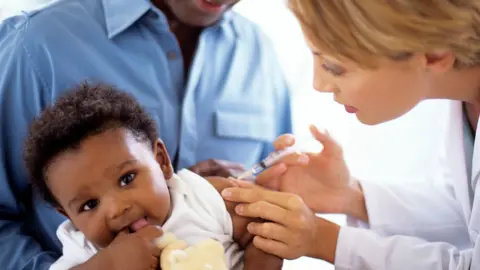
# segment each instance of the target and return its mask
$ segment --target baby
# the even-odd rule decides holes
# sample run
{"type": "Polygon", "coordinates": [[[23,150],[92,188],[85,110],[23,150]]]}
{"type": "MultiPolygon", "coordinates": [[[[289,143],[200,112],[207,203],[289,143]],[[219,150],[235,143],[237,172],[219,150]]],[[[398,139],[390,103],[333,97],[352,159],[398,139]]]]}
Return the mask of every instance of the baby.
{"type": "Polygon", "coordinates": [[[119,235],[134,234],[148,226],[155,225],[192,245],[208,239],[214,239],[223,244],[228,269],[281,269],[282,261],[278,258],[261,252],[251,244],[252,236],[247,233],[246,226],[250,221],[235,215],[233,209],[235,205],[226,205],[218,192],[231,185],[227,179],[214,178],[207,180],[187,170],[181,170],[175,175],[166,149],[159,137],[155,123],[138,103],[130,96],[109,86],[84,84],[71,91],[42,113],[33,123],[25,147],[25,160],[33,185],[47,202],[68,218],[57,230],[57,235],[63,246],[63,255],[50,269],[69,269],[87,261],[99,251],[108,247],[119,235]],[[242,248],[246,248],[245,256],[242,248]]]}

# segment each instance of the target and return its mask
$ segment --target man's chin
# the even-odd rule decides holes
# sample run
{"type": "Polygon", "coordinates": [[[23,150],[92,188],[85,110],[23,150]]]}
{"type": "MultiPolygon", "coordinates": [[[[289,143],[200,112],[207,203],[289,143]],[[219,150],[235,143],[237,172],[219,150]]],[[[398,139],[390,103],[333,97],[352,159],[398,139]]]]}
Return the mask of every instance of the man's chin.
{"type": "Polygon", "coordinates": [[[208,27],[212,25],[213,25],[219,21],[221,17],[217,18],[217,17],[213,18],[179,18],[179,21],[184,24],[193,27],[208,27]]]}

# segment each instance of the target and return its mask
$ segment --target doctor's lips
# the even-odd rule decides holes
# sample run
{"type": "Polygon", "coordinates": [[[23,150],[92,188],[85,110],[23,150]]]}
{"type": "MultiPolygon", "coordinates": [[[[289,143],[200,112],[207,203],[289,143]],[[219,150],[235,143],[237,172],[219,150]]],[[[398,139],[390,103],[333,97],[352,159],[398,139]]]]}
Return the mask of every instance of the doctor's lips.
{"type": "Polygon", "coordinates": [[[334,98],[335,102],[339,103],[339,104],[344,106],[346,111],[349,113],[354,114],[358,112],[358,108],[357,108],[353,106],[347,105],[339,101],[335,95],[334,98]]]}
{"type": "Polygon", "coordinates": [[[358,109],[352,106],[344,105],[345,106],[345,110],[349,113],[353,114],[357,112],[358,110],[358,109]]]}

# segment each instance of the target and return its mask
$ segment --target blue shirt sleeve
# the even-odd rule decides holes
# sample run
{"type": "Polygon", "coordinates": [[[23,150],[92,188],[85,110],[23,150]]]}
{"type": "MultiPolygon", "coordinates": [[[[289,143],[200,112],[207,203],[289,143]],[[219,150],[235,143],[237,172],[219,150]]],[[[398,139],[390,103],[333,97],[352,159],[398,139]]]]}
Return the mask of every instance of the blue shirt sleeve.
{"type": "Polygon", "coordinates": [[[32,213],[26,213],[25,201],[31,189],[26,177],[22,156],[23,142],[30,122],[40,110],[40,96],[45,87],[33,68],[29,63],[29,56],[22,45],[23,37],[22,31],[13,26],[15,19],[0,24],[0,166],[0,241],[2,248],[0,254],[0,269],[47,269],[55,260],[54,252],[45,252],[33,236],[27,220],[32,213]]]}

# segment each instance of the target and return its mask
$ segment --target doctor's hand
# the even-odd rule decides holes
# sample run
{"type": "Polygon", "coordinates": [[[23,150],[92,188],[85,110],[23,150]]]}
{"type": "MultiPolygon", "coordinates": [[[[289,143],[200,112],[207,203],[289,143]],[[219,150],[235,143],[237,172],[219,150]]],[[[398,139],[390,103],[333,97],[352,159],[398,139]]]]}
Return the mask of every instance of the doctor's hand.
{"type": "MultiPolygon", "coordinates": [[[[341,213],[350,215],[363,220],[367,221],[368,217],[366,212],[363,194],[358,181],[352,179],[343,156],[343,150],[338,144],[329,134],[320,132],[316,127],[311,126],[311,132],[315,139],[319,141],[323,146],[322,152],[316,153],[301,154],[297,153],[288,156],[258,176],[255,183],[271,189],[295,194],[299,195],[312,210],[318,213],[341,213]]],[[[273,146],[278,150],[291,146],[295,143],[295,138],[291,135],[283,135],[277,139],[273,146]]]]}
{"type": "Polygon", "coordinates": [[[265,189],[249,182],[244,182],[238,187],[225,189],[221,194],[225,199],[233,202],[240,203],[235,210],[238,215],[263,220],[262,222],[251,222],[247,227],[250,234],[255,235],[253,243],[258,249],[285,259],[295,259],[303,256],[307,256],[322,259],[332,263],[335,257],[336,245],[340,228],[335,224],[329,222],[316,216],[312,211],[304,202],[300,196],[294,194],[278,192],[265,189]]]}

